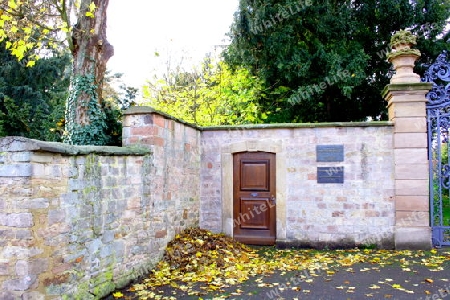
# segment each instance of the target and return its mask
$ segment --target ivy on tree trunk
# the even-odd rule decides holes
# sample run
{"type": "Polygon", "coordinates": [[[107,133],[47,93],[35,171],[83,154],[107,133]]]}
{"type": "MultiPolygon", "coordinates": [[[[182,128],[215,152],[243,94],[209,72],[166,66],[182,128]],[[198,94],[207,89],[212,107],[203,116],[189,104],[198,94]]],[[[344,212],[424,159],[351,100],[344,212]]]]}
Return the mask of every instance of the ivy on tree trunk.
{"type": "Polygon", "coordinates": [[[73,69],[68,100],[66,104],[66,126],[65,130],[64,141],[71,144],[78,144],[103,145],[108,142],[108,137],[105,132],[106,128],[106,118],[102,106],[102,84],[106,70],[106,66],[109,59],[113,56],[114,52],[113,46],[109,44],[106,37],[107,11],[109,0],[82,0],[77,22],[72,31],[72,42],[70,46],[73,57],[73,69]],[[91,10],[93,3],[95,6],[95,11],[91,10]]]}

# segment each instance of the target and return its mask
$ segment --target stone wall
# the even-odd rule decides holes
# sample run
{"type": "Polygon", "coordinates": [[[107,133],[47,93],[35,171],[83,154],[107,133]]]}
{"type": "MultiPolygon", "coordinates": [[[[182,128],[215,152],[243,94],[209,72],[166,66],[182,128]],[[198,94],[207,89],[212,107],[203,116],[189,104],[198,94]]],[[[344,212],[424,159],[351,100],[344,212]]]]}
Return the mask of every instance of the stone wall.
{"type": "Polygon", "coordinates": [[[189,226],[198,226],[199,199],[198,194],[198,180],[193,182],[183,178],[172,183],[174,176],[194,171],[197,162],[173,165],[170,170],[159,170],[155,160],[160,160],[146,147],[75,147],[62,144],[42,142],[15,137],[8,137],[0,140],[0,284],[0,299],[97,299],[122,286],[146,272],[159,260],[167,243],[176,233],[189,226]],[[179,188],[194,192],[189,197],[183,196],[178,192],[179,188]],[[188,170],[180,169],[189,166],[188,170]]]}
{"type": "Polygon", "coordinates": [[[228,167],[233,153],[244,151],[264,151],[277,153],[277,241],[279,245],[323,247],[350,247],[375,244],[383,248],[394,248],[395,217],[393,149],[392,141],[393,131],[392,123],[384,122],[374,123],[322,124],[304,124],[248,126],[217,128],[204,128],[202,135],[201,205],[200,226],[216,232],[223,232],[232,235],[232,215],[230,215],[232,186],[222,181],[232,179],[232,167],[228,167]],[[344,162],[316,162],[316,145],[344,145],[344,162]],[[317,184],[317,167],[327,167],[331,173],[344,168],[344,184],[317,184]]]}
{"type": "MultiPolygon", "coordinates": [[[[276,154],[276,237],[278,246],[323,247],[350,247],[374,244],[381,248],[415,247],[416,239],[396,236],[418,224],[430,232],[423,220],[427,220],[429,209],[423,205],[407,207],[407,214],[396,182],[402,164],[415,158],[396,156],[396,139],[394,122],[312,124],[279,124],[201,128],[190,125],[147,107],[132,107],[123,114],[123,147],[79,147],[12,137],[0,138],[0,299],[88,299],[99,298],[146,272],[159,260],[168,241],[184,228],[197,226],[233,236],[233,153],[262,151],[276,154]],[[318,145],[342,145],[344,159],[339,162],[316,162],[318,145]],[[318,183],[317,167],[326,168],[328,174],[344,172],[344,183],[318,183]]],[[[423,233],[418,247],[427,248],[432,238],[423,233]]]]}

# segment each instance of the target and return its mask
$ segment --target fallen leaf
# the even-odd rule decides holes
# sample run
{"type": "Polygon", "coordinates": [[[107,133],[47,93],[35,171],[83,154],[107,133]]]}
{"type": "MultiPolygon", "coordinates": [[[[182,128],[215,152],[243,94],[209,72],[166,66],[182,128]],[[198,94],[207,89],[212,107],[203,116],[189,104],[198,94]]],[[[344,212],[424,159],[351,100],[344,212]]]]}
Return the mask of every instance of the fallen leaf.
{"type": "Polygon", "coordinates": [[[119,290],[118,292],[113,293],[113,297],[116,298],[120,298],[124,296],[123,293],[122,294],[119,290]]]}

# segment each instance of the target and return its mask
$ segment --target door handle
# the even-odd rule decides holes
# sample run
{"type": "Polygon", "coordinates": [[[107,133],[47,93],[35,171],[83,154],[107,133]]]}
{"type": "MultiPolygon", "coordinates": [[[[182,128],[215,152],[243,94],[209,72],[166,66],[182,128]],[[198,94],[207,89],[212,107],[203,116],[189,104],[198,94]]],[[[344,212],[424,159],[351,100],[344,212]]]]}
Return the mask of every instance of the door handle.
{"type": "Polygon", "coordinates": [[[270,201],[274,204],[276,204],[276,198],[272,195],[270,199],[270,201]]]}

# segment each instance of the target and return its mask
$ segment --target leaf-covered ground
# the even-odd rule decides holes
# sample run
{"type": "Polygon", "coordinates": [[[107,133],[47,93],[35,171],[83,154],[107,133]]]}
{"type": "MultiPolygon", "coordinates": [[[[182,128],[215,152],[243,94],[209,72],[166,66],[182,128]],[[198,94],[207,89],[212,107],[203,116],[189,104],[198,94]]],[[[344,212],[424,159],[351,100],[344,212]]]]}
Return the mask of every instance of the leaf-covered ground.
{"type": "Polygon", "coordinates": [[[169,243],[163,259],[148,276],[139,283],[112,294],[108,299],[301,299],[444,299],[450,292],[450,249],[423,251],[400,251],[363,249],[322,251],[301,249],[279,250],[273,247],[250,247],[239,243],[225,236],[198,229],[188,229],[169,243]]]}

